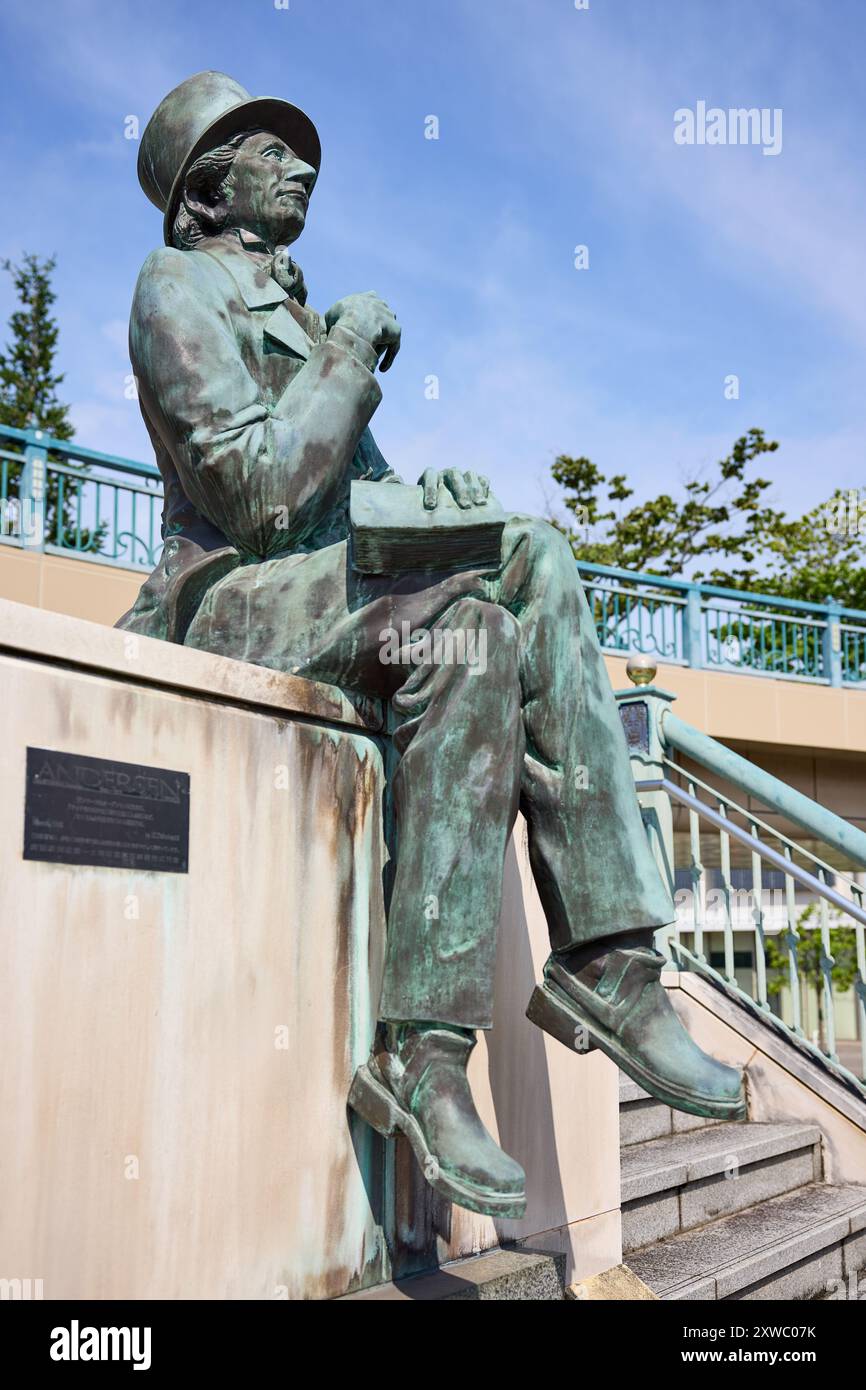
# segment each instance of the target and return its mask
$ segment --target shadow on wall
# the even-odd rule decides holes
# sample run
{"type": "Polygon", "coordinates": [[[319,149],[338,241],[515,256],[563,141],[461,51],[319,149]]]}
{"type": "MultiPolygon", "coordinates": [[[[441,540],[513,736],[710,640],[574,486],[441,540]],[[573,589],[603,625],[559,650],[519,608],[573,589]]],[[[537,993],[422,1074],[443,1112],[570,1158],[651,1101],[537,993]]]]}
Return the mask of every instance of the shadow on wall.
{"type": "MultiPolygon", "coordinates": [[[[540,908],[533,926],[528,919],[524,895],[530,871],[522,875],[518,855],[525,852],[525,841],[518,831],[508,845],[505,864],[503,903],[495,985],[494,1027],[486,1036],[487,1070],[474,1072],[473,1089],[482,1119],[497,1136],[503,1148],[523,1165],[527,1175],[527,1215],[520,1221],[487,1219],[458,1209],[427,1185],[406,1139],[382,1140],[347,1111],[357,1162],[363,1175],[371,1210],[384,1235],[383,1278],[400,1279],[432,1269],[451,1259],[567,1225],[570,1219],[560,1173],[547,1052],[543,1034],[525,1016],[525,1009],[536,982],[536,974],[547,953],[547,935],[540,908]],[[532,941],[532,931],[544,938],[532,941]]],[[[579,1086],[579,1058],[564,1060],[573,1067],[574,1087],[579,1086]]]]}
{"type": "MultiPolygon", "coordinates": [[[[554,1114],[544,1033],[527,1019],[524,1012],[537,981],[524,894],[529,871],[527,863],[523,877],[517,853],[526,854],[525,840],[517,832],[510,840],[506,856],[503,901],[495,986],[494,1026],[488,1038],[488,1069],[499,1140],[503,1148],[521,1163],[527,1173],[527,1212],[522,1221],[505,1220],[496,1222],[497,1233],[502,1240],[519,1238],[569,1222],[555,1137],[554,1114]]],[[[574,1083],[578,1085],[578,1058],[574,1058],[574,1083]]],[[[542,959],[546,958],[548,947],[545,930],[542,959]]]]}

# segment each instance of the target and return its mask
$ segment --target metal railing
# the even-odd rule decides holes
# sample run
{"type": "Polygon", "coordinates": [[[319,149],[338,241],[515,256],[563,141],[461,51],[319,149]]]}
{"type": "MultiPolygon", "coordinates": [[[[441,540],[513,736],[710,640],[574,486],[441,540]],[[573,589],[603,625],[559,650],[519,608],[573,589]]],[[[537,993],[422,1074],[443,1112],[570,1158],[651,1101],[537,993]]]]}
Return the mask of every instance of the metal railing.
{"type": "Polygon", "coordinates": [[[61,441],[40,431],[0,426],[0,543],[143,571],[152,570],[161,550],[162,485],[156,466],[86,449],[70,441],[61,441]]]}
{"type": "Polygon", "coordinates": [[[820,604],[678,580],[577,561],[602,648],[609,653],[644,653],[669,663],[833,685],[866,685],[866,612],[845,608],[832,601],[820,604]]]}
{"type": "Polygon", "coordinates": [[[663,945],[680,968],[696,971],[737,999],[775,1030],[866,1098],[866,888],[838,866],[840,861],[854,866],[853,873],[866,868],[866,833],[676,717],[669,708],[671,697],[651,687],[618,692],[638,792],[650,841],[677,906],[677,921],[661,933],[663,945]],[[806,831],[810,842],[797,841],[727,793],[721,793],[693,769],[695,764],[806,831]],[[838,973],[844,964],[844,989],[853,988],[853,1028],[840,1049],[838,973]],[[811,995],[818,1005],[818,1040],[806,1036],[803,1003],[811,995]],[[673,809],[680,807],[687,817],[688,834],[675,834],[673,809]],[[748,967],[737,969],[738,945],[747,945],[748,967]],[[710,935],[722,944],[715,960],[707,956],[710,935]],[[812,847],[823,843],[834,864],[812,847]],[[676,888],[685,869],[689,888],[676,888]]]}
{"type": "MultiPolygon", "coordinates": [[[[841,686],[866,686],[866,611],[843,608],[832,602],[817,604],[693,583],[577,561],[603,650],[612,653],[644,653],[669,663],[841,686]]],[[[22,430],[0,425],[0,542],[148,572],[154,566],[161,550],[162,485],[157,466],[91,450],[33,429],[22,430]]]]}

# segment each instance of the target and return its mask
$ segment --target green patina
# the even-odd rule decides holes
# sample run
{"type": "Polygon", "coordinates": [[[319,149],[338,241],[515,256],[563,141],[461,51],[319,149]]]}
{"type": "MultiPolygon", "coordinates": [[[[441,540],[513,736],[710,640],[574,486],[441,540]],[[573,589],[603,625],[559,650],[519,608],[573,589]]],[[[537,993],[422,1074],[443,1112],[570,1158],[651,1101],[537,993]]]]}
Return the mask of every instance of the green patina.
{"type": "MultiPolygon", "coordinates": [[[[646,949],[654,929],[673,919],[673,907],[644,834],[621,725],[569,544],[553,527],[532,517],[503,515],[498,563],[438,564],[429,524],[418,557],[391,574],[362,572],[353,562],[349,507],[352,482],[396,483],[368,428],[383,395],[375,372],[388,370],[399,348],[400,330],[390,308],[373,293],[347,295],[322,316],[308,306],[303,276],[287,251],[301,233],[320,164],[319,139],[309,119],[286,101],[253,98],[224,74],[203,72],[164,99],[142,137],[138,172],[145,191],[164,213],[165,246],[150,255],[140,274],[131,311],[130,343],[140,402],[165,484],[164,554],[121,627],[339,686],[353,698],[383,701],[393,730],[391,804],[396,851],[379,1017],[382,1025],[369,1065],[359,1068],[349,1102],[382,1133],[404,1132],[436,1190],[475,1210],[518,1216],[524,1203],[522,1169],[491,1140],[475,1112],[465,1072],[475,1030],[491,1027],[493,979],[505,852],[519,808],[527,820],[531,865],[549,926],[556,969],[547,972],[539,1022],[558,1037],[578,1018],[610,1033],[612,1002],[640,999],[640,1024],[608,1051],[639,1054],[649,1015],[665,1014],[664,1047],[676,1052],[676,1086],[697,1080],[688,1108],[737,1105],[738,1075],[703,1056],[670,1016],[646,949]],[[438,632],[440,643],[419,648],[414,635],[438,632]]],[[[487,480],[451,468],[421,478],[424,509],[492,514],[487,480]]],[[[664,1057],[640,1063],[664,1072],[664,1057]]]]}

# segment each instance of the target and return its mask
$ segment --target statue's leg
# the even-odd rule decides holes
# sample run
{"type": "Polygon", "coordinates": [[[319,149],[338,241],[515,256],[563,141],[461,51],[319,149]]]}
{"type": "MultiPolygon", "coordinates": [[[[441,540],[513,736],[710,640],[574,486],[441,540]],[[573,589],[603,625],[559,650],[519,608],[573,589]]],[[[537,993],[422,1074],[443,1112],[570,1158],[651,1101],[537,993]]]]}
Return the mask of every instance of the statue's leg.
{"type": "Polygon", "coordinates": [[[516,815],[524,742],[520,715],[518,673],[519,626],[501,607],[466,597],[453,604],[435,627],[451,651],[412,669],[392,700],[403,720],[394,737],[400,757],[393,784],[398,846],[396,875],[389,916],[389,940],[380,1010],[382,1019],[436,1020],[474,1029],[492,1027],[492,990],[505,854],[516,815]],[[471,662],[459,659],[468,634],[471,662]]]}
{"type": "Polygon", "coordinates": [[[477,1117],[465,1073],[476,1027],[489,1027],[493,960],[501,894],[502,854],[513,819],[517,783],[528,824],[532,864],[550,926],[553,951],[529,1010],[532,1020],[572,1047],[586,1033],[647,1089],[678,1107],[733,1119],[743,1112],[741,1075],[700,1052],[682,1028],[659,981],[661,958],[650,948],[654,928],[671,920],[674,912],[649,850],[638,810],[623,734],[573,556],[565,539],[544,522],[514,517],[506,528],[502,569],[497,574],[417,575],[377,580],[352,575],[344,546],[237,570],[215,585],[190,628],[186,642],[391,700],[406,722],[397,737],[403,760],[397,774],[398,857],[381,1012],[386,1024],[372,1056],[356,1075],[350,1099],[355,1109],[384,1134],[403,1130],[437,1189],[474,1210],[516,1215],[523,1201],[523,1170],[498,1148],[477,1117]],[[485,664],[431,659],[416,668],[406,656],[383,662],[383,636],[406,623],[411,633],[437,627],[485,634],[485,664]]]}
{"type": "Polygon", "coordinates": [[[368,1063],[358,1070],[349,1099],[352,1107],[385,1135],[402,1131],[411,1143],[426,1177],[439,1192],[473,1210],[499,1216],[521,1216],[525,1206],[525,1176],[520,1166],[499,1148],[478,1117],[465,1072],[476,1029],[491,1027],[496,938],[500,913],[505,852],[516,815],[523,747],[519,702],[517,622],[499,606],[471,597],[456,600],[435,622],[441,649],[408,673],[392,700],[403,721],[394,737],[400,757],[393,784],[398,843],[396,876],[388,920],[388,936],[380,1012],[384,1027],[368,1063]]]}
{"type": "Polygon", "coordinates": [[[706,1055],[685,1032],[660,981],[663,958],[653,948],[653,930],[674,920],[674,907],[654,862],[639,810],[624,736],[592,620],[569,544],[545,522],[516,517],[505,528],[505,563],[498,582],[498,601],[518,618],[520,626],[520,676],[526,745],[520,803],[527,820],[531,864],[549,925],[552,952],[528,1010],[529,1018],[568,1046],[580,1049],[590,1038],[643,1087],[672,1106],[716,1118],[740,1119],[746,1111],[741,1072],[706,1055]]]}
{"type": "Polygon", "coordinates": [[[403,1133],[409,1140],[427,1179],[441,1194],[475,1211],[517,1218],[525,1210],[525,1177],[522,1167],[500,1149],[477,1115],[466,1072],[476,1029],[491,1026],[494,965],[505,852],[515,817],[524,752],[518,674],[519,623],[486,595],[489,582],[476,575],[416,575],[387,580],[358,578],[348,569],[344,544],[312,555],[247,567],[232,573],[210,591],[188,633],[186,642],[391,700],[402,721],[394,739],[400,757],[393,784],[397,829],[397,869],[390,907],[380,1017],[383,1023],[370,1058],[357,1072],[349,1098],[353,1109],[383,1134],[403,1133]],[[433,628],[439,636],[419,663],[403,644],[408,634],[433,628]]]}
{"type": "Polygon", "coordinates": [[[675,913],[652,856],[641,819],[624,734],[573,554],[565,537],[549,524],[532,518],[512,517],[505,531],[505,563],[498,584],[498,601],[518,617],[520,628],[520,677],[526,745],[520,803],[527,820],[531,863],[547,919],[552,947],[557,950],[634,929],[653,929],[673,921],[675,913]]]}

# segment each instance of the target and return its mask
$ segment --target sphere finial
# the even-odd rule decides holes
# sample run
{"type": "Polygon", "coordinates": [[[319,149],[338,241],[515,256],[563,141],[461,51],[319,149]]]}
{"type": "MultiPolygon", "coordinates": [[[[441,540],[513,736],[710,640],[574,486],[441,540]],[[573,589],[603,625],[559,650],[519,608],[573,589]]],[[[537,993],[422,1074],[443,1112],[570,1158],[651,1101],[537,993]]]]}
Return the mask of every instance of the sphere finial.
{"type": "Polygon", "coordinates": [[[651,684],[657,674],[657,663],[653,657],[644,653],[633,653],[628,659],[626,671],[629,678],[637,687],[651,684]]]}

